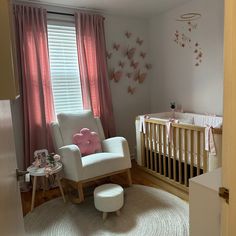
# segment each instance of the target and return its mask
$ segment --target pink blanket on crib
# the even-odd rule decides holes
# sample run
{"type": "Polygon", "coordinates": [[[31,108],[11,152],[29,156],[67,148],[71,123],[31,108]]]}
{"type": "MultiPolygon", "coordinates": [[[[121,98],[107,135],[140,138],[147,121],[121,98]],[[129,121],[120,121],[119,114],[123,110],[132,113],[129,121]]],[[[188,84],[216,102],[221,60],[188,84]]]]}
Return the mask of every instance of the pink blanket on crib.
{"type": "Polygon", "coordinates": [[[209,126],[206,126],[205,131],[205,150],[209,152],[209,154],[214,155],[216,155],[216,149],[214,140],[213,131],[213,127],[209,126]]]}

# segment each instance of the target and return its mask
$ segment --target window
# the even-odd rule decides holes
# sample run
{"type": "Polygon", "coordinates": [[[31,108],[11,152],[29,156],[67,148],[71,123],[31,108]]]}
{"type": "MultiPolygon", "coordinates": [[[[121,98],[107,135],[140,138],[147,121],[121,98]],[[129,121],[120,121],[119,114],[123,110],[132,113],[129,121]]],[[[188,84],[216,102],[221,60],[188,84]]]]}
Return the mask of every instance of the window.
{"type": "Polygon", "coordinates": [[[48,33],[49,55],[51,75],[52,86],[54,101],[55,110],[56,114],[63,112],[74,112],[83,110],[82,96],[81,89],[79,74],[78,57],[77,52],[76,37],[76,33],[74,24],[68,24],[64,25],[48,21],[48,33]]]}

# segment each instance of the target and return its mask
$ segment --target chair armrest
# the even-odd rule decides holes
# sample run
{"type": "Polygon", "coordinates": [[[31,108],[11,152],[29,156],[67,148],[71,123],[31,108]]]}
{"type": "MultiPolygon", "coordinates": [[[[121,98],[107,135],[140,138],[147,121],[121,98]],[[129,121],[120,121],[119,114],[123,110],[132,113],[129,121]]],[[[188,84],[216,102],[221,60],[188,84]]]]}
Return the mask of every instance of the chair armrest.
{"type": "Polygon", "coordinates": [[[70,145],[64,146],[60,148],[59,149],[59,153],[62,157],[63,168],[65,177],[66,178],[77,182],[78,181],[82,178],[82,167],[81,154],[79,149],[77,145],[72,144],[70,145]]]}
{"type": "Polygon", "coordinates": [[[127,140],[123,137],[115,137],[107,139],[103,141],[102,142],[102,147],[104,152],[117,153],[121,154],[122,156],[130,158],[130,153],[128,144],[127,140]]]}

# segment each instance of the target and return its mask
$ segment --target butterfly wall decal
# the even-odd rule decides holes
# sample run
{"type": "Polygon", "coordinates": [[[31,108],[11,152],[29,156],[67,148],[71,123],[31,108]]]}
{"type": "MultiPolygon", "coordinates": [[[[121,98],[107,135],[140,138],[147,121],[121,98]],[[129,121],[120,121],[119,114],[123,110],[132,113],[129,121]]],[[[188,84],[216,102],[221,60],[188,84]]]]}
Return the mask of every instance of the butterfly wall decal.
{"type": "Polygon", "coordinates": [[[120,44],[114,43],[113,45],[113,49],[117,51],[119,51],[120,47],[120,44]]]}
{"type": "Polygon", "coordinates": [[[142,84],[146,78],[147,77],[147,73],[140,73],[140,69],[135,76],[134,79],[136,81],[140,84],[142,84]]]}
{"type": "Polygon", "coordinates": [[[128,31],[126,31],[125,34],[126,38],[128,38],[129,39],[132,35],[132,33],[128,31]]]}
{"type": "Polygon", "coordinates": [[[111,59],[112,55],[111,51],[110,53],[108,52],[106,52],[106,57],[109,59],[111,59]]]}
{"type": "Polygon", "coordinates": [[[129,79],[130,78],[132,77],[132,73],[131,72],[127,72],[126,75],[129,79]]]}
{"type": "Polygon", "coordinates": [[[188,27],[188,31],[191,32],[192,32],[192,29],[195,29],[196,30],[198,25],[197,24],[197,23],[194,24],[189,21],[190,22],[187,22],[188,27]]]}
{"type": "Polygon", "coordinates": [[[152,64],[148,63],[146,63],[145,66],[146,69],[148,70],[152,69],[152,64]]]}
{"type": "Polygon", "coordinates": [[[141,46],[143,44],[143,40],[138,37],[136,40],[136,43],[141,46]]]}
{"type": "Polygon", "coordinates": [[[146,57],[146,53],[141,51],[140,53],[140,57],[144,59],[146,57]]]}
{"type": "Polygon", "coordinates": [[[128,86],[128,93],[130,93],[132,95],[135,93],[136,89],[134,86],[133,88],[130,86],[128,86]]]}
{"type": "Polygon", "coordinates": [[[139,65],[139,62],[134,62],[133,59],[130,63],[130,65],[132,68],[137,69],[139,65]]]}
{"type": "Polygon", "coordinates": [[[133,58],[136,51],[136,48],[130,48],[132,49],[127,49],[126,54],[126,55],[130,61],[132,58],[133,58]]]}
{"type": "Polygon", "coordinates": [[[124,68],[125,64],[124,62],[120,61],[119,61],[118,65],[122,68],[124,68]]]}
{"type": "Polygon", "coordinates": [[[117,71],[113,70],[111,73],[110,80],[114,80],[115,83],[116,81],[116,83],[120,81],[121,77],[122,79],[123,72],[119,70],[117,71]]]}

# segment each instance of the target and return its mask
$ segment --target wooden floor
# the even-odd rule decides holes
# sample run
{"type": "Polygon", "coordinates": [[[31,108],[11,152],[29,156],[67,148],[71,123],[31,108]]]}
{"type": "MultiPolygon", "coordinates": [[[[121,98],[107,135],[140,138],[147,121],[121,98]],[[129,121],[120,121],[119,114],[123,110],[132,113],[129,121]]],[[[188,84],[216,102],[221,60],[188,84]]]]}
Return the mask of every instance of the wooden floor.
{"type": "MultiPolygon", "coordinates": [[[[132,167],[131,172],[133,184],[139,184],[153,187],[162,188],[164,187],[164,189],[171,192],[175,194],[176,193],[170,190],[172,189],[166,189],[164,185],[138,167],[135,161],[132,162],[132,167]]],[[[112,182],[115,183],[125,186],[126,180],[126,176],[122,174],[121,174],[111,177],[112,178],[107,178],[87,184],[84,189],[85,194],[85,198],[93,194],[93,191],[95,187],[104,183],[112,182]]],[[[44,196],[43,195],[43,191],[37,191],[35,201],[35,207],[36,207],[50,200],[58,197],[61,196],[60,193],[59,188],[55,188],[47,191],[46,192],[44,196]]],[[[30,211],[31,203],[31,191],[27,192],[22,192],[21,195],[23,211],[24,216],[25,215],[30,211]]],[[[184,200],[185,198],[186,197],[179,196],[183,198],[184,200]]]]}

